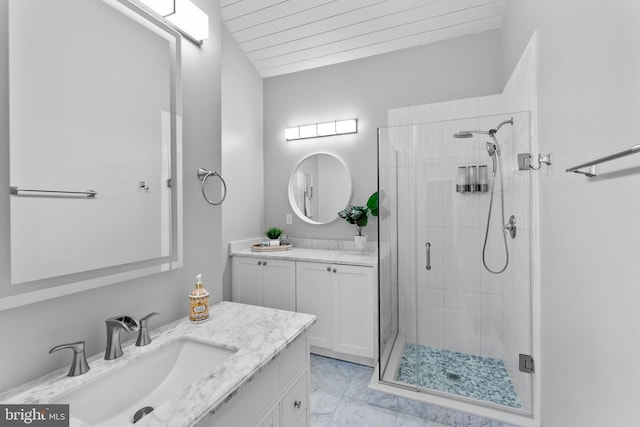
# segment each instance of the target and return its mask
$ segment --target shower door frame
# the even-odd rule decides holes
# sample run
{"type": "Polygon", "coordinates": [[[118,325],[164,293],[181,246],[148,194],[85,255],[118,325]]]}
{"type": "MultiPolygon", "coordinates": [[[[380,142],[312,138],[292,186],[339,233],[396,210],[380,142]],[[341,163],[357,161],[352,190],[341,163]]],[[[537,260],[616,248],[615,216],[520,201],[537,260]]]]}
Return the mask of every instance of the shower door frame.
{"type": "MultiPolygon", "coordinates": [[[[401,333],[399,309],[391,314],[397,327],[392,337],[389,338],[390,343],[384,344],[385,337],[379,336],[380,353],[379,358],[379,383],[386,384],[402,389],[414,391],[423,394],[436,396],[468,403],[476,406],[494,409],[504,412],[510,412],[520,416],[533,417],[534,411],[534,388],[536,381],[532,377],[528,385],[528,404],[526,409],[519,409],[499,404],[440,391],[435,389],[425,388],[416,385],[383,379],[389,359],[384,357],[390,353],[389,348],[394,348],[400,337],[401,333]]],[[[528,272],[525,280],[528,284],[528,320],[529,354],[534,353],[536,348],[536,330],[534,326],[535,318],[534,268],[536,264],[537,244],[533,237],[537,222],[537,213],[534,209],[537,199],[537,182],[532,172],[519,172],[528,174],[528,205],[527,209],[528,219],[527,235],[528,239],[528,272]]],[[[378,129],[378,190],[381,191],[381,173],[380,162],[382,133],[387,129],[400,128],[413,128],[430,123],[418,123],[402,126],[395,126],[378,129]]],[[[525,123],[528,132],[528,152],[533,152],[533,139],[531,133],[531,122],[530,111],[512,113],[522,118],[525,114],[527,119],[525,123]]],[[[398,234],[398,202],[395,207],[396,229],[395,260],[399,259],[400,244],[398,234]]],[[[379,331],[383,331],[382,324],[383,320],[382,316],[384,299],[379,285],[379,308],[381,315],[379,319],[379,331]]],[[[383,220],[381,218],[378,224],[380,240],[379,245],[379,257],[384,253],[382,225],[383,220]]],[[[395,284],[396,299],[399,305],[399,288],[397,264],[396,263],[395,284]]],[[[381,281],[384,276],[382,259],[379,259],[379,276],[381,281]]],[[[491,117],[503,117],[510,114],[508,113],[489,116],[491,117]]],[[[415,316],[416,328],[419,327],[416,308],[415,316]]],[[[395,183],[397,197],[398,181],[396,176],[395,183]]],[[[398,172],[396,159],[396,175],[398,172]]],[[[419,285],[415,284],[416,292],[419,285]]],[[[413,251],[417,260],[418,255],[413,251]]],[[[414,304],[418,304],[417,297],[414,304]]]]}

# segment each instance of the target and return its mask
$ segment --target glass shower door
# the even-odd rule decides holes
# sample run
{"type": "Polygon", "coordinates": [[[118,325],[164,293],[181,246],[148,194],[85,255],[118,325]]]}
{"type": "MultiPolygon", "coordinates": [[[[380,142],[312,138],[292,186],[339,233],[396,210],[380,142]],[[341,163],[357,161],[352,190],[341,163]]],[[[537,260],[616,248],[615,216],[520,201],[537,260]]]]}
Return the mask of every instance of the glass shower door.
{"type": "Polygon", "coordinates": [[[519,371],[520,354],[531,355],[531,281],[530,172],[517,170],[517,154],[530,152],[529,113],[515,113],[387,128],[380,131],[380,188],[386,196],[384,203],[394,210],[387,218],[380,218],[381,242],[388,240],[396,250],[396,262],[381,266],[381,271],[397,269],[395,288],[397,292],[397,333],[393,349],[389,351],[384,379],[423,391],[527,413],[531,413],[531,374],[519,371]],[[473,132],[471,138],[453,138],[454,133],[470,130],[487,131],[513,118],[513,125],[506,124],[493,136],[473,132]],[[513,214],[515,224],[515,238],[503,233],[503,226],[513,214]],[[389,158],[395,158],[395,165],[389,165],[389,158]]]}

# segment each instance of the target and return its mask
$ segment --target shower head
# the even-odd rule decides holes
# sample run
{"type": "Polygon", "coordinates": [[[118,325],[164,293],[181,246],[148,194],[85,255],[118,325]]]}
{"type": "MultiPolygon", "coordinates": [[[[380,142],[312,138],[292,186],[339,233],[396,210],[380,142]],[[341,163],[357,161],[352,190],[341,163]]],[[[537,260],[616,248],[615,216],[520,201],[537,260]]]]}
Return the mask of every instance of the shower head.
{"type": "Polygon", "coordinates": [[[461,131],[456,133],[452,136],[455,138],[472,138],[473,136],[472,132],[468,131],[461,131]]]}
{"type": "Polygon", "coordinates": [[[462,131],[458,132],[453,135],[454,138],[472,138],[474,133],[475,134],[479,134],[488,135],[491,133],[485,131],[473,130],[469,131],[462,131]]]}
{"type": "Polygon", "coordinates": [[[452,136],[455,138],[469,138],[473,137],[473,134],[487,135],[492,136],[505,124],[509,124],[513,125],[513,118],[502,122],[497,125],[496,128],[487,131],[477,130],[473,130],[459,131],[452,136]]]}

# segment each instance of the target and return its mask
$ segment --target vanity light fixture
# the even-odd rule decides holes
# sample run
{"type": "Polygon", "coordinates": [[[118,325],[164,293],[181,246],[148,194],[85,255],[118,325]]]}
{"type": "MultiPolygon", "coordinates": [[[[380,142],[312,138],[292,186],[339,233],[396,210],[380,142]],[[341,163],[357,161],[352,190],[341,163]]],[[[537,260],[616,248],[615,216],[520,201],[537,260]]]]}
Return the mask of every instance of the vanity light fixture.
{"type": "Polygon", "coordinates": [[[346,120],[338,120],[330,122],[319,123],[307,125],[303,125],[287,128],[285,130],[285,138],[287,141],[320,137],[337,135],[353,133],[357,133],[357,119],[348,119],[346,120]]]}
{"type": "Polygon", "coordinates": [[[199,8],[190,0],[137,0],[142,4],[152,11],[156,15],[160,17],[166,23],[178,31],[191,41],[200,45],[209,37],[209,16],[199,8]]]}

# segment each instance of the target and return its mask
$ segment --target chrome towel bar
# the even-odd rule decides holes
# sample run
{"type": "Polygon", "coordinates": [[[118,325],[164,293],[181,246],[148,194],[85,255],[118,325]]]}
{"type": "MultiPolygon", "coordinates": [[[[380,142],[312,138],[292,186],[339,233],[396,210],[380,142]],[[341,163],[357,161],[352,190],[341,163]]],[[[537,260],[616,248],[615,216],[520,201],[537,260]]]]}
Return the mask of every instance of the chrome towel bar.
{"type": "Polygon", "coordinates": [[[227,190],[226,183],[220,174],[214,171],[208,171],[200,167],[197,173],[197,177],[201,180],[201,188],[202,194],[205,200],[210,204],[216,206],[222,204],[225,199],[227,194],[227,190]],[[223,194],[219,202],[214,202],[209,199],[206,194],[205,190],[205,186],[206,180],[211,176],[215,176],[219,178],[223,186],[223,194]]]}
{"type": "Polygon", "coordinates": [[[10,195],[21,196],[20,192],[43,193],[48,193],[53,196],[58,195],[72,195],[85,196],[89,198],[94,198],[97,194],[97,192],[93,190],[81,191],[74,191],[52,190],[28,189],[22,189],[15,186],[10,186],[10,195]]]}
{"type": "Polygon", "coordinates": [[[572,172],[582,174],[588,177],[593,177],[597,175],[595,169],[595,165],[613,160],[640,152],[640,144],[639,144],[602,157],[579,165],[566,169],[566,172],[572,172]],[[590,168],[586,171],[579,170],[585,168],[590,168]]]}

